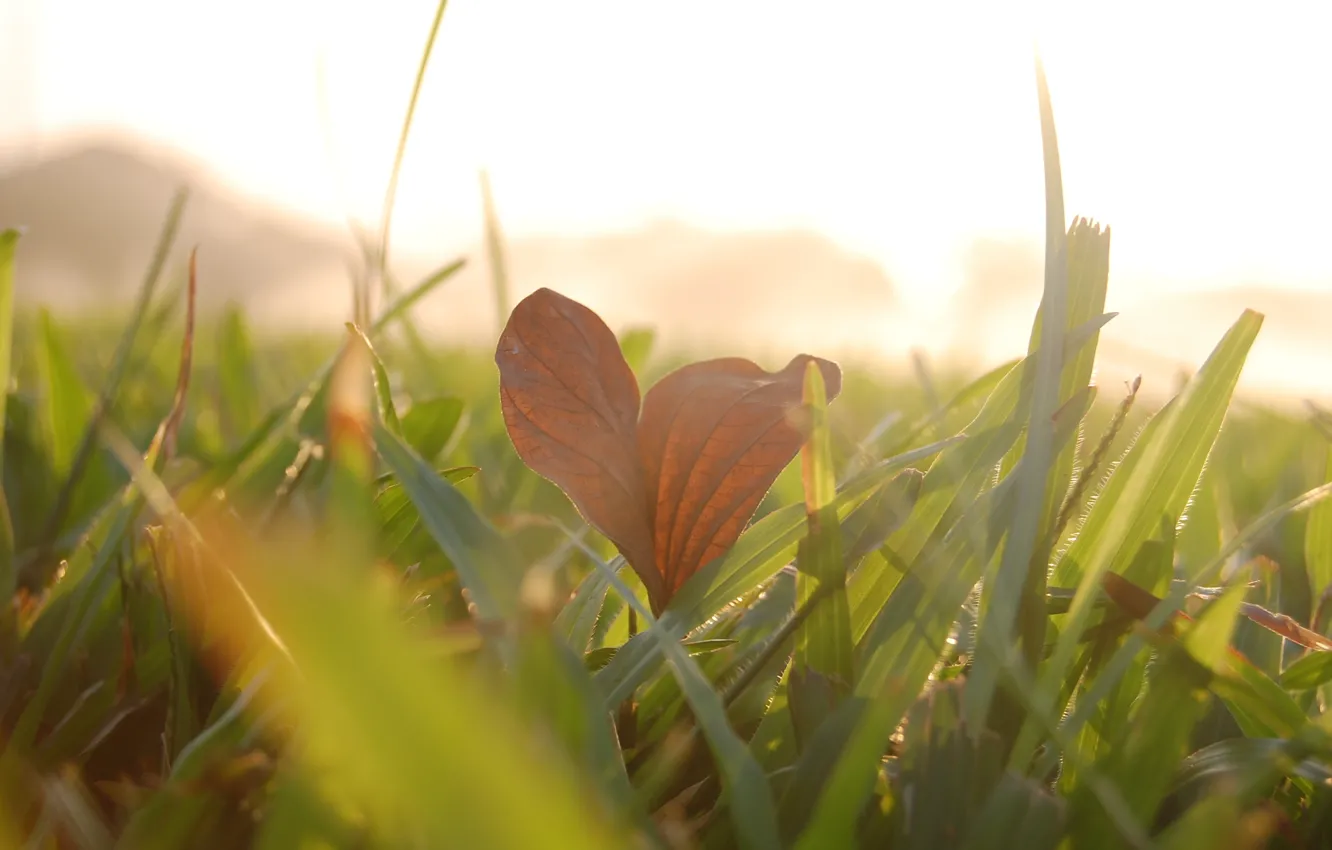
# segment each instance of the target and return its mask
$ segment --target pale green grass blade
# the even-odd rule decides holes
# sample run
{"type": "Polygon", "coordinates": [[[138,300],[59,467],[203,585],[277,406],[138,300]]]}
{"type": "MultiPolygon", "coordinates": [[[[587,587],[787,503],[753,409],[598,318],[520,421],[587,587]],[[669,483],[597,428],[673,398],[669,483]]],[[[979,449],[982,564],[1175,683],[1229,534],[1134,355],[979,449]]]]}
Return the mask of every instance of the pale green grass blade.
{"type": "MultiPolygon", "coordinates": [[[[64,479],[42,533],[41,556],[35,559],[34,564],[45,567],[44,561],[49,561],[50,550],[63,529],[84,472],[91,461],[96,447],[100,419],[115,406],[132,359],[136,342],[143,327],[181,222],[189,195],[187,190],[182,189],[176,193],[168,210],[152,257],[138,291],[129,322],[120,336],[109,373],[102,386],[93,415],[81,438],[68,474],[64,479]]],[[[35,592],[45,583],[47,576],[34,573],[20,582],[35,592]]]]}
{"type": "MultiPolygon", "coordinates": [[[[939,529],[944,517],[953,511],[960,511],[993,481],[995,467],[1009,451],[1021,433],[1023,425],[1018,412],[1029,396],[1034,361],[1029,357],[1012,368],[998,383],[965,431],[968,439],[940,453],[926,474],[910,519],[890,537],[886,545],[900,564],[911,564],[939,529]]],[[[871,559],[850,578],[848,589],[853,635],[859,644],[895,588],[901,573],[897,569],[871,559]]],[[[1077,351],[1112,317],[1103,315],[1081,326],[1069,334],[1065,347],[1068,352],[1077,351]]]]}
{"type": "Polygon", "coordinates": [[[470,502],[405,444],[399,437],[381,425],[376,425],[374,431],[375,444],[381,457],[416,505],[423,524],[450,559],[471,596],[479,619],[510,622],[517,613],[519,589],[524,569],[510,541],[502,536],[478,514],[470,502]]]}
{"type": "Polygon", "coordinates": [[[311,581],[309,571],[293,569],[290,561],[278,560],[249,577],[262,610],[282,635],[300,671],[299,681],[284,682],[304,722],[301,729],[315,751],[333,760],[319,759],[325,777],[380,813],[404,812],[426,832],[428,846],[517,848],[536,847],[623,847],[625,838],[581,796],[563,757],[539,745],[506,703],[487,691],[484,682],[434,658],[392,611],[385,610],[357,583],[311,581]]]}
{"type": "Polygon", "coordinates": [[[258,373],[253,346],[243,312],[234,304],[229,306],[221,321],[218,342],[217,369],[221,407],[230,433],[237,436],[250,434],[258,423],[259,413],[256,404],[256,387],[258,373]]]}
{"type": "MultiPolygon", "coordinates": [[[[585,652],[590,643],[603,608],[610,583],[605,571],[593,570],[580,582],[569,602],[562,608],[556,619],[555,627],[563,634],[571,647],[580,652],[585,652]]],[[[625,563],[622,557],[618,556],[610,562],[610,569],[617,572],[624,567],[625,563]]]]}
{"type": "Polygon", "coordinates": [[[643,373],[653,350],[656,339],[656,332],[651,328],[633,328],[618,335],[621,352],[631,369],[639,379],[643,381],[643,373]]]}
{"type": "Polygon", "coordinates": [[[497,333],[502,331],[509,315],[509,282],[503,235],[493,197],[488,173],[483,170],[480,174],[480,186],[482,196],[486,246],[496,313],[497,333]]]}
{"type": "MultiPolygon", "coordinates": [[[[10,378],[13,328],[14,261],[19,235],[17,230],[0,231],[0,378],[4,383],[0,390],[0,439],[4,434],[6,405],[10,378]]],[[[7,650],[13,634],[12,613],[9,602],[18,583],[15,567],[13,530],[8,506],[2,489],[0,489],[0,601],[4,606],[4,613],[0,615],[0,650],[7,650]]]]}
{"type": "Polygon", "coordinates": [[[463,422],[465,404],[460,398],[444,397],[415,402],[401,420],[402,434],[405,441],[426,461],[433,461],[453,444],[463,422]]]}
{"type": "Polygon", "coordinates": [[[804,404],[811,414],[810,433],[802,449],[802,460],[808,535],[800,544],[797,557],[796,606],[813,605],[812,612],[796,632],[795,660],[789,674],[788,695],[798,740],[807,741],[854,687],[854,652],[846,590],[847,562],[843,559],[840,530],[834,501],[836,496],[825,387],[817,364],[809,363],[804,380],[804,404]]]}
{"type": "MultiPolygon", "coordinates": [[[[1044,639],[1044,558],[1036,562],[1044,528],[1050,523],[1063,495],[1055,476],[1054,415],[1061,402],[1064,339],[1067,328],[1069,259],[1059,155],[1052,104],[1042,65],[1037,61],[1036,70],[1045,176],[1046,235],[1044,291],[1041,304],[1040,341],[1034,359],[1031,402],[1021,467],[1014,472],[1017,506],[998,567],[987,583],[988,604],[978,639],[1004,648],[1015,640],[1020,607],[1042,614],[1034,646],[1023,636],[1028,655],[1039,652],[1044,639]],[[1050,499],[1050,488],[1059,489],[1056,500],[1050,499]]],[[[997,678],[985,664],[974,669],[968,692],[971,721],[980,725],[987,716],[997,678]]]]}
{"type": "MultiPolygon", "coordinates": [[[[1247,310],[1221,341],[1200,371],[1144,432],[1094,504],[1075,541],[1063,557],[1056,572],[1056,585],[1079,587],[1061,628],[1060,637],[1040,682],[1042,703],[1053,706],[1075,657],[1079,636],[1088,622],[1105,571],[1123,572],[1143,543],[1155,536],[1163,521],[1174,524],[1182,514],[1219,431],[1245,359],[1262,323],[1261,315],[1247,310]]],[[[1018,770],[1033,753],[1039,734],[1029,721],[1014,750],[1010,764],[1018,770]]]]}
{"type": "Polygon", "coordinates": [[[74,460],[80,437],[86,430],[92,418],[94,399],[85,386],[75,366],[63,337],[47,309],[39,311],[38,322],[40,343],[37,360],[39,377],[44,387],[45,396],[44,415],[49,439],[53,472],[61,476],[68,474],[74,460]]]}
{"type": "Polygon", "coordinates": [[[458,259],[433,272],[409,290],[393,300],[370,325],[370,334],[373,338],[385,330],[396,321],[407,319],[412,308],[436,288],[451,278],[465,266],[466,260],[458,259]]]}
{"type": "MultiPolygon", "coordinates": [[[[1306,569],[1311,587],[1314,608],[1313,627],[1320,631],[1326,628],[1328,604],[1325,600],[1332,595],[1332,502],[1326,502],[1311,511],[1306,528],[1305,545],[1304,549],[1306,569]]],[[[1325,461],[1324,481],[1332,483],[1332,443],[1321,446],[1325,461]]]]}
{"type": "Polygon", "coordinates": [[[347,323],[347,329],[364,347],[370,361],[374,388],[378,404],[378,413],[380,420],[395,436],[402,437],[402,425],[397,414],[392,395],[392,390],[386,369],[368,336],[352,323],[347,323]]]}

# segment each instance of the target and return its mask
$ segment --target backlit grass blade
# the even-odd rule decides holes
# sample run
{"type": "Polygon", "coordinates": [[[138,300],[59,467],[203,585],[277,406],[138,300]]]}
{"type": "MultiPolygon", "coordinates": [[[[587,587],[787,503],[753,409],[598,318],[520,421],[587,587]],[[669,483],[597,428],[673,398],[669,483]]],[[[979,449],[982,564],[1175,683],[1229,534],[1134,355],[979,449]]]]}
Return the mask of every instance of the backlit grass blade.
{"type": "Polygon", "coordinates": [[[219,329],[217,363],[218,386],[221,408],[229,434],[237,436],[249,434],[258,423],[259,415],[255,400],[257,383],[259,376],[253,347],[244,315],[237,305],[230,305],[223,317],[219,329]]]}
{"type": "MultiPolygon", "coordinates": [[[[1171,783],[1174,772],[1188,754],[1190,734],[1206,708],[1205,696],[1210,669],[1220,664],[1228,650],[1246,588],[1239,583],[1209,605],[1178,643],[1166,643],[1151,671],[1145,692],[1134,709],[1134,720],[1123,739],[1103,760],[1105,774],[1118,786],[1135,817],[1144,828],[1150,824],[1171,783]]],[[[1073,834],[1078,846],[1114,848],[1120,846],[1098,806],[1088,805],[1090,798],[1078,793],[1074,798],[1075,812],[1073,834]]]]}
{"type": "MultiPolygon", "coordinates": [[[[1325,502],[1310,511],[1306,530],[1304,550],[1306,568],[1312,592],[1313,612],[1312,625],[1316,630],[1323,631],[1328,621],[1329,601],[1332,596],[1332,502],[1325,502]]],[[[1325,461],[1324,481],[1332,483],[1332,443],[1327,443],[1320,447],[1325,461]]]]}
{"type": "MultiPolygon", "coordinates": [[[[98,426],[102,417],[115,405],[124,379],[130,365],[140,330],[143,326],[176,236],[190,193],[182,188],[174,196],[166,216],[152,257],[138,291],[129,322],[120,336],[110,370],[101,389],[93,415],[80,440],[68,473],[65,477],[42,531],[42,548],[49,551],[64,527],[84,472],[91,461],[97,444],[98,426]]],[[[21,581],[29,590],[39,590],[49,577],[34,572],[21,581]]],[[[44,567],[51,553],[46,551],[33,562],[44,567]]]]}
{"type": "Polygon", "coordinates": [[[84,385],[58,327],[47,309],[42,309],[38,316],[39,343],[37,365],[45,396],[44,417],[49,441],[53,471],[58,475],[66,475],[72,465],[80,437],[87,428],[92,416],[94,400],[84,385]]]}
{"type": "Polygon", "coordinates": [[[465,266],[466,260],[458,259],[433,272],[413,287],[394,299],[374,320],[370,326],[370,335],[374,337],[385,330],[396,321],[407,318],[412,308],[436,288],[451,278],[465,266]]]}
{"type": "MultiPolygon", "coordinates": [[[[556,619],[555,627],[563,634],[571,647],[580,653],[587,650],[603,607],[610,583],[604,571],[594,570],[586,575],[579,584],[569,602],[564,605],[556,619]]],[[[618,572],[626,564],[621,556],[610,562],[610,568],[618,572]]]]}
{"type": "MultiPolygon", "coordinates": [[[[947,645],[948,635],[966,598],[981,576],[1013,514],[1014,477],[1010,476],[975,498],[943,539],[928,544],[901,579],[862,642],[856,695],[873,702],[854,735],[867,742],[846,750],[822,795],[807,834],[812,846],[845,846],[855,819],[871,791],[872,767],[878,762],[892,732],[915,699],[947,645]]],[[[1056,429],[1056,449],[1071,438],[1083,411],[1074,410],[1056,429]]]]}
{"type": "Polygon", "coordinates": [[[493,197],[488,174],[483,170],[480,174],[480,183],[483,207],[486,246],[497,318],[497,331],[501,331],[509,315],[509,283],[503,236],[493,197]]]}
{"type": "Polygon", "coordinates": [[[392,388],[384,365],[367,335],[352,323],[347,323],[348,331],[364,348],[369,360],[378,407],[379,416],[385,427],[399,437],[403,436],[401,423],[397,414],[392,395],[392,388]]]}
{"type": "MultiPolygon", "coordinates": [[[[1245,359],[1263,321],[1259,314],[1247,310],[1222,340],[1199,372],[1143,433],[1094,504],[1075,541],[1065,553],[1055,573],[1057,586],[1078,586],[1075,598],[1061,625],[1061,633],[1041,680],[1041,700],[1053,706],[1076,655],[1079,636],[1090,618],[1102,575],[1107,571],[1122,572],[1143,544],[1157,533],[1163,519],[1174,524],[1182,514],[1219,431],[1245,359]]],[[[1039,735],[1029,722],[1013,751],[1011,766],[1021,765],[1031,756],[1039,735]]]]}
{"type": "MultiPolygon", "coordinates": [[[[1018,413],[1029,396],[1035,361],[1029,356],[1012,368],[998,383],[965,431],[968,439],[939,453],[925,476],[911,518],[890,537],[886,545],[900,564],[909,564],[916,558],[950,512],[964,509],[979,492],[993,481],[995,467],[1009,451],[1021,433],[1023,425],[1018,413]]],[[[853,635],[859,643],[895,588],[901,572],[870,560],[851,578],[848,589],[853,635]]],[[[1082,325],[1069,334],[1065,347],[1067,354],[1075,351],[1089,340],[1111,316],[1104,315],[1082,325]]]]}
{"type": "Polygon", "coordinates": [[[757,850],[780,846],[776,812],[767,778],[745,744],[732,729],[720,696],[679,642],[676,635],[661,628],[649,609],[609,567],[598,559],[596,566],[621,596],[637,613],[644,630],[643,637],[653,642],[672,670],[702,732],[719,763],[727,796],[727,804],[743,847],[757,850]]]}
{"type": "Polygon", "coordinates": [[[797,557],[796,606],[814,605],[812,612],[796,633],[795,661],[789,676],[788,693],[798,738],[806,741],[854,687],[853,645],[846,593],[846,564],[842,555],[841,538],[835,504],[835,480],[833,472],[825,387],[817,364],[809,363],[804,380],[804,404],[811,414],[811,430],[802,450],[802,460],[808,535],[800,544],[797,557]]]}
{"type": "MultiPolygon", "coordinates": [[[[1030,407],[1022,465],[1014,483],[1017,506],[998,568],[987,584],[988,604],[978,640],[989,640],[1004,648],[1013,641],[1020,607],[1041,617],[1039,632],[1033,636],[1023,629],[1023,643],[1030,658],[1039,653],[1044,637],[1044,559],[1032,562],[1040,547],[1042,530],[1051,523],[1063,490],[1052,500],[1050,496],[1056,454],[1054,450],[1054,415],[1060,404],[1064,340],[1068,318],[1068,248],[1058,147],[1052,106],[1043,68],[1037,59],[1036,72],[1044,158],[1046,223],[1045,278],[1039,325],[1040,342],[1035,352],[1030,407]]],[[[968,696],[978,707],[971,712],[972,722],[984,722],[996,680],[984,665],[974,671],[968,696]]]]}
{"type": "Polygon", "coordinates": [[[401,421],[402,437],[425,461],[432,461],[449,449],[464,426],[465,403],[459,398],[445,397],[414,402],[401,421]]]}
{"type": "MultiPolygon", "coordinates": [[[[6,405],[10,380],[13,326],[14,262],[19,233],[13,229],[0,232],[0,377],[5,383],[0,392],[0,439],[4,435],[6,405]]],[[[14,554],[14,540],[9,509],[2,489],[0,489],[0,604],[4,604],[4,611],[0,616],[0,655],[6,655],[12,635],[12,611],[9,602],[17,585],[14,554]]]]}
{"type": "Polygon", "coordinates": [[[479,619],[509,622],[517,613],[519,586],[524,570],[510,541],[503,537],[479,515],[468,500],[417,455],[396,435],[380,424],[374,427],[374,442],[381,457],[416,505],[423,524],[453,564],[468,591],[479,619]]]}
{"type": "Polygon", "coordinates": [[[301,730],[314,760],[306,764],[376,813],[380,822],[393,823],[393,814],[408,815],[431,847],[622,847],[625,839],[581,796],[563,757],[538,743],[505,703],[487,690],[484,681],[432,656],[407,627],[360,582],[319,581],[317,565],[301,562],[298,550],[288,558],[255,565],[244,575],[261,607],[291,651],[300,677],[279,682],[303,720],[301,730]]]}
{"type": "MultiPolygon", "coordinates": [[[[803,505],[790,505],[774,512],[755,523],[740,538],[730,552],[705,566],[691,577],[669,603],[656,625],[680,639],[706,621],[721,608],[770,578],[791,560],[807,524],[803,505]]],[[[597,681],[611,704],[618,704],[628,697],[654,668],[662,656],[654,643],[639,635],[625,644],[610,663],[597,674],[597,681]]],[[[845,521],[852,511],[860,507],[905,467],[927,458],[961,439],[952,438],[886,460],[860,474],[843,488],[835,500],[839,521],[845,521]]]]}

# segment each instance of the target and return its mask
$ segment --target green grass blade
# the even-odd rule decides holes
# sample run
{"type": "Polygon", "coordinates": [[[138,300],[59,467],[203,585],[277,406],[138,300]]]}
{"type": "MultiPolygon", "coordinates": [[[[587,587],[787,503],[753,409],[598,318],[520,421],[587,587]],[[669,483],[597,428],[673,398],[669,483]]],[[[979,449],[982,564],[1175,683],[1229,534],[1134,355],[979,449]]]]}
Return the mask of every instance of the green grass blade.
{"type": "Polygon", "coordinates": [[[795,660],[789,676],[788,693],[798,740],[807,740],[854,687],[853,645],[846,591],[847,566],[842,555],[841,536],[835,504],[835,486],[825,388],[817,364],[810,363],[804,379],[804,404],[811,414],[811,430],[802,450],[802,459],[808,535],[800,544],[797,557],[796,606],[814,605],[812,612],[796,632],[795,660]]]}
{"type": "MultiPolygon", "coordinates": [[[[124,379],[129,368],[137,339],[143,326],[176,236],[190,194],[184,188],[176,193],[169,208],[153,255],[138,291],[129,322],[119,339],[110,370],[101,390],[93,416],[82,436],[68,475],[64,479],[42,533],[43,547],[49,548],[59,536],[75,499],[75,492],[96,448],[100,418],[115,406],[124,379]]],[[[47,576],[34,574],[26,577],[25,585],[31,590],[38,590],[47,576]]],[[[34,562],[40,565],[49,558],[39,558],[34,562]]]]}
{"type": "Polygon", "coordinates": [[[662,629],[650,610],[609,566],[597,558],[596,566],[626,602],[634,609],[643,625],[645,638],[653,642],[672,670],[702,732],[719,763],[734,825],[743,846],[757,850],[780,846],[776,812],[767,778],[745,744],[731,727],[721,697],[674,635],[662,629]]]}
{"type": "Polygon", "coordinates": [[[444,397],[415,402],[401,420],[402,434],[405,441],[426,461],[433,461],[453,443],[460,430],[465,410],[465,403],[460,398],[444,397]]]}
{"type": "MultiPolygon", "coordinates": [[[[1143,433],[1097,499],[1079,533],[1055,570],[1055,585],[1078,587],[1052,656],[1041,679],[1041,700],[1053,706],[1073,663],[1082,629],[1086,626],[1100,590],[1100,579],[1107,570],[1122,573],[1143,544],[1157,534],[1163,522],[1174,525],[1182,514],[1219,431],[1245,359],[1262,323],[1261,315],[1247,310],[1221,341],[1200,371],[1143,433]]],[[[1038,732],[1029,721],[1013,752],[1012,766],[1024,764],[1036,747],[1038,732]]]]}
{"type": "MultiPolygon", "coordinates": [[[[1332,595],[1332,502],[1326,502],[1312,509],[1307,523],[1304,550],[1305,562],[1314,602],[1313,628],[1320,631],[1326,628],[1328,605],[1325,599],[1332,595]]],[[[1324,444],[1321,448],[1325,461],[1324,481],[1332,484],[1332,444],[1324,444]]]]}
{"type": "Polygon", "coordinates": [[[480,174],[480,185],[482,197],[487,255],[490,267],[492,287],[496,309],[497,333],[502,332],[509,315],[509,282],[503,237],[497,211],[495,206],[488,174],[483,170],[480,174]]]}
{"type": "MultiPolygon", "coordinates": [[[[803,505],[791,505],[773,512],[757,522],[742,535],[730,552],[707,565],[688,580],[671,601],[657,622],[659,627],[680,639],[706,621],[724,606],[768,579],[789,562],[806,530],[807,523],[803,505]]],[[[609,664],[597,674],[597,682],[606,694],[609,704],[618,705],[650,674],[662,657],[654,642],[640,636],[629,641],[609,664]]],[[[844,522],[854,509],[860,508],[901,470],[960,441],[956,438],[950,438],[884,461],[860,474],[842,489],[835,500],[839,521],[844,522]]]]}
{"type": "MultiPolygon", "coordinates": [[[[556,628],[564,635],[570,647],[580,652],[587,651],[603,608],[610,582],[604,571],[594,570],[586,575],[579,584],[570,600],[561,610],[556,619],[556,628]]],[[[610,569],[617,572],[625,566],[624,558],[618,556],[610,564],[610,569]]]]}
{"type": "MultiPolygon", "coordinates": [[[[392,167],[386,188],[380,223],[378,253],[382,272],[389,256],[390,237],[392,229],[392,219],[396,203],[396,195],[412,124],[429,63],[447,5],[447,0],[439,1],[424,45],[395,151],[392,167]]],[[[387,290],[391,285],[389,275],[383,275],[382,281],[387,290]]]]}
{"type": "Polygon", "coordinates": [[[470,594],[478,617],[483,620],[511,621],[518,610],[519,586],[524,569],[509,541],[503,537],[478,514],[469,501],[414,452],[396,435],[380,424],[374,427],[375,444],[381,457],[416,505],[423,524],[450,560],[470,594]]]}
{"type": "Polygon", "coordinates": [[[412,308],[436,288],[451,278],[463,268],[467,262],[463,259],[457,259],[433,272],[413,287],[393,300],[370,325],[370,336],[376,337],[396,321],[402,320],[408,317],[412,308]]]}
{"type": "MultiPolygon", "coordinates": [[[[1061,381],[1068,316],[1068,248],[1059,157],[1053,110],[1043,68],[1038,59],[1036,69],[1045,173],[1046,237],[1044,294],[1041,302],[1040,343],[1035,355],[1032,395],[1023,462],[1015,484],[1017,507],[997,571],[987,583],[988,603],[978,640],[988,640],[1000,647],[1009,645],[1014,639],[1020,609],[1040,612],[1040,630],[1033,639],[1024,629],[1024,645],[1030,658],[1037,657],[1043,645],[1045,564],[1040,551],[1042,533],[1053,520],[1062,489],[1052,501],[1050,490],[1055,487],[1054,415],[1061,402],[1061,381]]],[[[984,665],[974,670],[967,696],[978,706],[970,712],[973,722],[984,722],[997,680],[984,665]]]]}
{"type": "Polygon", "coordinates": [[[53,472],[59,476],[67,475],[73,463],[80,437],[87,429],[92,418],[94,401],[80,377],[61,334],[49,311],[43,308],[37,317],[40,343],[37,360],[39,376],[45,391],[44,418],[46,422],[53,472]]]}
{"type": "MultiPolygon", "coordinates": [[[[0,378],[5,382],[0,389],[0,440],[4,434],[6,405],[10,378],[13,328],[14,260],[19,234],[17,230],[0,231],[0,378]]],[[[4,491],[0,488],[0,601],[4,606],[4,613],[0,615],[0,657],[4,656],[13,633],[10,600],[18,583],[15,567],[13,530],[4,491]]]]}
{"type": "Polygon", "coordinates": [[[311,581],[323,570],[310,563],[293,570],[301,561],[298,552],[294,559],[276,559],[246,575],[262,610],[285,640],[300,672],[300,679],[281,682],[303,720],[301,730],[321,775],[382,817],[405,814],[424,832],[426,846],[473,847],[622,847],[625,839],[579,795],[566,758],[537,742],[506,702],[489,693],[484,681],[432,656],[402,621],[360,582],[311,581]]]}
{"type": "Polygon", "coordinates": [[[229,433],[239,436],[251,433],[258,422],[258,411],[256,407],[256,384],[259,376],[253,346],[243,312],[234,304],[229,306],[222,319],[219,330],[217,364],[220,401],[229,433]]]}
{"type": "Polygon", "coordinates": [[[347,330],[360,342],[369,358],[380,419],[389,430],[396,436],[402,437],[402,425],[397,414],[392,395],[392,387],[385,367],[369,338],[363,331],[352,323],[347,323],[347,330]]]}

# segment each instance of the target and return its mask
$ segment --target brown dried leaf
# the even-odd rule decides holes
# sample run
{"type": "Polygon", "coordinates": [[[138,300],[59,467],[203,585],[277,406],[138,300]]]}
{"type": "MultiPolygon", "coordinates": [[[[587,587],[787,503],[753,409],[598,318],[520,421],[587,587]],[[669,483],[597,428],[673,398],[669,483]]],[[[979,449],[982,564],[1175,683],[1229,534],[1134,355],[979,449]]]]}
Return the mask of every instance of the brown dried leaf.
{"type": "Polygon", "coordinates": [[[654,610],[660,612],[677,589],[696,571],[731,547],[780,472],[793,458],[804,438],[800,420],[804,370],[810,359],[820,364],[830,400],[840,392],[840,369],[831,362],[800,354],[779,372],[771,373],[740,357],[693,363],[667,376],[646,395],[640,420],[638,386],[613,334],[593,311],[546,288],[519,302],[501,336],[496,352],[504,420],[518,454],[533,470],[560,486],[589,523],[613,542],[643,580],[654,610]]]}
{"type": "Polygon", "coordinates": [[[499,340],[496,353],[503,417],[517,453],[530,468],[561,487],[588,523],[612,541],[640,576],[654,601],[661,596],[661,578],[655,567],[644,480],[637,453],[637,420],[640,398],[636,379],[623,357],[614,334],[592,310],[544,287],[517,304],[499,340]]]}
{"type": "Polygon", "coordinates": [[[822,369],[830,400],[840,391],[840,370],[834,363],[800,354],[778,373],[769,373],[746,359],[728,358],[691,364],[665,377],[646,394],[639,426],[639,447],[651,511],[655,557],[667,594],[673,594],[696,570],[730,549],[773,482],[798,451],[804,436],[795,418],[801,407],[805,365],[813,359],[822,369]]]}

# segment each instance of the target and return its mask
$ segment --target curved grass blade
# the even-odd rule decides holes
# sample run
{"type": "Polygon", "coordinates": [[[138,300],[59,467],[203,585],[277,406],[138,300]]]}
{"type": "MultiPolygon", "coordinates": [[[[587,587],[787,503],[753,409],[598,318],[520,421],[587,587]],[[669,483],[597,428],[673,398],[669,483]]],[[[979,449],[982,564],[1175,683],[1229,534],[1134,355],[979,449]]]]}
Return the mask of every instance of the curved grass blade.
{"type": "Polygon", "coordinates": [[[405,444],[402,439],[378,423],[374,428],[374,442],[381,457],[416,506],[423,524],[453,564],[469,593],[479,619],[510,623],[518,610],[519,587],[524,570],[513,546],[478,514],[469,501],[405,444]]]}
{"type": "Polygon", "coordinates": [[[764,850],[780,846],[776,812],[767,778],[745,744],[732,729],[719,693],[715,690],[674,634],[662,629],[650,610],[608,566],[598,558],[594,563],[620,595],[637,613],[644,628],[643,637],[653,642],[671,668],[702,732],[719,763],[735,828],[743,846],[757,850],[764,850]]]}

